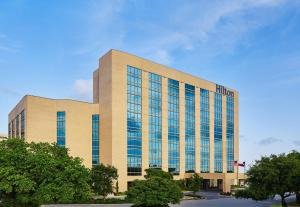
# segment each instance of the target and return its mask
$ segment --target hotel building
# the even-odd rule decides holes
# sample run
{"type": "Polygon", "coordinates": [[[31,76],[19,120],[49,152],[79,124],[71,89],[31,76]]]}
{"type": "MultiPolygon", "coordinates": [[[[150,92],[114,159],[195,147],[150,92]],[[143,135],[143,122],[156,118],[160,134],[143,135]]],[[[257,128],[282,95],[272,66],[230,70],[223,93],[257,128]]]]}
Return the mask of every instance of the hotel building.
{"type": "Polygon", "coordinates": [[[56,143],[60,146],[69,148],[70,155],[81,157],[85,166],[90,167],[99,163],[108,164],[114,166],[118,169],[120,191],[125,191],[134,179],[142,179],[145,174],[144,170],[148,168],[158,168],[173,174],[175,179],[185,178],[197,173],[204,178],[206,187],[217,187],[225,192],[230,192],[230,186],[236,182],[237,173],[232,161],[239,159],[239,144],[238,95],[237,91],[133,55],[115,50],[111,50],[99,59],[99,68],[93,72],[93,103],[63,99],[52,99],[26,95],[9,114],[9,137],[21,137],[27,141],[56,143]]]}

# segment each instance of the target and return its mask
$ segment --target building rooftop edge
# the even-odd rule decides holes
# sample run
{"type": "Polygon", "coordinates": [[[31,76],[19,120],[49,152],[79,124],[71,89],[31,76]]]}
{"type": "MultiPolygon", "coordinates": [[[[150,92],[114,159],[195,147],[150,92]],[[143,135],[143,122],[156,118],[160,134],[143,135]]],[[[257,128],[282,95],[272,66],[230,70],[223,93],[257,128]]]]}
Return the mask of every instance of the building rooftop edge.
{"type": "Polygon", "coordinates": [[[8,115],[9,115],[16,109],[18,105],[28,97],[33,97],[42,99],[46,99],[56,101],[69,101],[81,103],[88,104],[99,104],[97,103],[90,102],[84,101],[83,101],[72,99],[65,99],[67,98],[60,99],[50,98],[39,96],[27,94],[25,95],[21,98],[21,99],[9,113],[8,115]]]}
{"type": "MultiPolygon", "coordinates": [[[[160,65],[167,68],[171,69],[184,74],[190,76],[203,80],[216,85],[221,85],[221,84],[213,82],[214,81],[210,81],[198,76],[193,75],[191,74],[178,69],[165,65],[149,59],[143,57],[137,56],[139,55],[132,54],[128,52],[125,52],[121,50],[115,49],[111,49],[102,56],[100,58],[111,52],[115,51],[118,52],[132,56],[137,57],[135,58],[143,59],[143,60],[151,62],[155,64],[160,65]]],[[[221,86],[224,86],[229,89],[234,91],[235,93],[239,94],[239,92],[237,90],[230,87],[228,87],[224,85],[221,86]]]]}
{"type": "Polygon", "coordinates": [[[51,98],[45,97],[34,95],[33,95],[28,94],[23,97],[34,97],[39,98],[52,100],[63,101],[70,101],[83,103],[90,104],[98,104],[96,103],[90,102],[78,100],[65,98],[59,99],[55,98],[51,98]]]}

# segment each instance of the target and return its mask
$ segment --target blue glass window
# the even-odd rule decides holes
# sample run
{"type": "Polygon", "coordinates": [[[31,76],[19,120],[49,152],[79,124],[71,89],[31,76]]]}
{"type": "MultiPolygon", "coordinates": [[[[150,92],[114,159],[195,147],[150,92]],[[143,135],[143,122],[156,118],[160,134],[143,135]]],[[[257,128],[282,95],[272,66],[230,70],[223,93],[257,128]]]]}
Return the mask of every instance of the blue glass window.
{"type": "Polygon", "coordinates": [[[12,137],[15,138],[16,137],[15,130],[15,119],[13,119],[11,124],[12,126],[12,137]]]}
{"type": "Polygon", "coordinates": [[[21,138],[25,138],[25,111],[24,109],[21,113],[21,138]]]}
{"type": "Polygon", "coordinates": [[[214,105],[214,158],[215,156],[214,165],[214,169],[216,173],[222,173],[223,169],[222,168],[222,151],[223,153],[222,146],[222,94],[216,93],[215,92],[214,105]]]}
{"type": "Polygon", "coordinates": [[[226,111],[226,143],[227,161],[227,172],[233,172],[234,170],[233,164],[234,158],[234,98],[229,96],[227,96],[226,101],[226,106],[227,104],[226,111]]]}
{"type": "Polygon", "coordinates": [[[131,176],[132,175],[142,175],[142,170],[141,168],[142,164],[142,72],[140,69],[129,66],[127,66],[127,168],[127,174],[131,176]]]}
{"type": "Polygon", "coordinates": [[[20,128],[19,123],[19,115],[17,115],[16,118],[16,137],[20,138],[19,137],[19,126],[20,128]]]}
{"type": "Polygon", "coordinates": [[[178,175],[180,170],[180,150],[179,139],[180,135],[179,132],[180,128],[179,103],[179,82],[175,80],[169,79],[168,80],[168,171],[174,175],[178,175]]]}
{"type": "Polygon", "coordinates": [[[200,89],[200,124],[201,150],[201,172],[204,173],[208,173],[210,170],[210,125],[209,106],[209,91],[204,89],[200,89]]]}
{"type": "Polygon", "coordinates": [[[57,145],[60,146],[65,147],[65,138],[66,140],[65,133],[66,135],[65,130],[65,113],[64,111],[61,111],[57,112],[57,145]]]}
{"type": "Polygon", "coordinates": [[[100,163],[99,154],[99,115],[97,114],[93,114],[92,117],[92,165],[98,165],[100,163]]]}
{"type": "Polygon", "coordinates": [[[149,168],[160,168],[161,170],[162,160],[162,156],[161,158],[162,150],[162,97],[161,76],[151,73],[149,73],[148,89],[149,105],[149,126],[149,168]]]}
{"type": "Polygon", "coordinates": [[[12,136],[12,130],[11,123],[9,123],[8,126],[8,137],[11,138],[12,136]]]}
{"type": "Polygon", "coordinates": [[[185,171],[188,172],[195,172],[195,87],[191,85],[187,84],[185,84],[185,171]]]}

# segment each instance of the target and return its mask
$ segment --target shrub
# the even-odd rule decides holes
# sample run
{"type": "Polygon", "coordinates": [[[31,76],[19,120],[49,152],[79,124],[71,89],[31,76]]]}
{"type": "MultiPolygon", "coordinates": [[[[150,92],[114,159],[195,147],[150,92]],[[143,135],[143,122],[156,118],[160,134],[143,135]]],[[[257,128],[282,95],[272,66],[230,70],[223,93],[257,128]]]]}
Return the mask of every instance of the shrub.
{"type": "Polygon", "coordinates": [[[180,200],[183,196],[181,190],[178,186],[173,179],[173,176],[169,173],[156,169],[148,169],[146,171],[147,175],[145,176],[146,180],[135,180],[131,188],[126,193],[129,200],[134,203],[135,206],[156,207],[168,206],[169,203],[176,204],[180,202],[180,200]]]}
{"type": "Polygon", "coordinates": [[[157,177],[173,180],[173,175],[171,173],[167,172],[164,171],[160,169],[150,168],[145,170],[146,174],[144,177],[147,179],[153,177],[157,177]]]}
{"type": "Polygon", "coordinates": [[[203,178],[199,176],[199,175],[195,173],[192,177],[178,180],[177,179],[176,183],[181,189],[182,190],[186,190],[193,191],[194,193],[194,194],[201,189],[203,182],[203,178]]]}
{"type": "Polygon", "coordinates": [[[175,204],[179,203],[183,195],[180,189],[173,180],[157,177],[153,177],[146,180],[137,180],[133,182],[133,186],[129,189],[127,193],[128,199],[132,202],[137,206],[153,207],[154,206],[168,206],[169,203],[175,204]]]}

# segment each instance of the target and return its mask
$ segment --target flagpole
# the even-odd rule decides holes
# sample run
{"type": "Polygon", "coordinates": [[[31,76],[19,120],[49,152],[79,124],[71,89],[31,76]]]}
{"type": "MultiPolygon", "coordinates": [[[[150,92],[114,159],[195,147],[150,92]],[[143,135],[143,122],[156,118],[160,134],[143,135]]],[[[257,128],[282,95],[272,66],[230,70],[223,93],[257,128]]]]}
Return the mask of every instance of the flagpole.
{"type": "Polygon", "coordinates": [[[237,186],[239,186],[238,174],[239,172],[239,165],[237,160],[237,186]]]}

